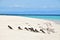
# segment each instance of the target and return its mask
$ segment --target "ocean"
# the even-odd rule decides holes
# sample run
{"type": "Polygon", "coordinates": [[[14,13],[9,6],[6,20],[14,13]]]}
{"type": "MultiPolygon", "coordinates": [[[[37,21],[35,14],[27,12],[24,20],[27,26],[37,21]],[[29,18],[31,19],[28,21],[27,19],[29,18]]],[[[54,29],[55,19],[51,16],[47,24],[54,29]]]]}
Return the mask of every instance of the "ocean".
{"type": "Polygon", "coordinates": [[[53,20],[60,21],[60,15],[54,14],[56,15],[50,14],[51,15],[47,14],[0,14],[0,15],[4,15],[13,16],[22,16],[31,18],[35,18],[42,19],[53,20]]]}
{"type": "Polygon", "coordinates": [[[27,16],[25,17],[35,18],[42,19],[53,20],[60,21],[60,16],[27,16]]]}
{"type": "Polygon", "coordinates": [[[28,17],[33,18],[44,19],[56,22],[58,24],[60,24],[60,16],[25,16],[28,17]]]}

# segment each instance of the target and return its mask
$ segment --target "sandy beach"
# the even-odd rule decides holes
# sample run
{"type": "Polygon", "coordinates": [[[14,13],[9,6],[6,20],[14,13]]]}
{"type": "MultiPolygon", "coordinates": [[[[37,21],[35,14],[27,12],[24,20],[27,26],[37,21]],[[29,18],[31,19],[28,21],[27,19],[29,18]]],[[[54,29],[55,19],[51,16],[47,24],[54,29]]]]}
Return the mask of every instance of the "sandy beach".
{"type": "Polygon", "coordinates": [[[42,19],[31,18],[19,16],[1,16],[0,14],[0,40],[60,40],[60,24],[57,24],[56,22],[42,19]],[[53,34],[52,31],[49,35],[47,32],[48,31],[44,31],[47,33],[44,33],[40,31],[39,31],[41,27],[42,28],[46,29],[47,28],[46,24],[48,24],[52,25],[52,27],[48,25],[49,28],[54,29],[55,32],[53,34]],[[39,33],[35,32],[28,31],[24,29],[25,27],[29,28],[34,27],[32,28],[36,29],[40,32],[39,33]],[[8,28],[8,24],[9,25],[13,28],[13,30],[8,28]],[[20,27],[24,30],[19,30],[18,27],[20,27]]]}

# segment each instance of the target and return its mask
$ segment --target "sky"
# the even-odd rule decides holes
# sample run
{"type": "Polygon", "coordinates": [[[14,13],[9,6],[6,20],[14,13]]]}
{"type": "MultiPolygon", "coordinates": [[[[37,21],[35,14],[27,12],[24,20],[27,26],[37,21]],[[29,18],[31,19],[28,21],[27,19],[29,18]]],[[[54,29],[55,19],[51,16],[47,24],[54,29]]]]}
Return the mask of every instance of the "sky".
{"type": "Polygon", "coordinates": [[[60,14],[60,0],[0,0],[0,14],[60,14]]]}

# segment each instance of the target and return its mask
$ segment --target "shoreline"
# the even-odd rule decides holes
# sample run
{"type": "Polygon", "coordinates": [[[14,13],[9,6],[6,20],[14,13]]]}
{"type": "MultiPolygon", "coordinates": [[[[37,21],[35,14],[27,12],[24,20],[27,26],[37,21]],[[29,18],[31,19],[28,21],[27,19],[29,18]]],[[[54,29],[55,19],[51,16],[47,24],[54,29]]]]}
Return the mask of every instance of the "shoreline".
{"type": "MultiPolygon", "coordinates": [[[[37,19],[41,19],[51,21],[55,22],[56,24],[60,24],[60,20],[55,20],[47,19],[39,18],[35,18],[24,16],[18,16],[14,15],[17,17],[23,17],[28,18],[37,19]]],[[[1,16],[14,16],[12,15],[0,15],[1,16]]]]}

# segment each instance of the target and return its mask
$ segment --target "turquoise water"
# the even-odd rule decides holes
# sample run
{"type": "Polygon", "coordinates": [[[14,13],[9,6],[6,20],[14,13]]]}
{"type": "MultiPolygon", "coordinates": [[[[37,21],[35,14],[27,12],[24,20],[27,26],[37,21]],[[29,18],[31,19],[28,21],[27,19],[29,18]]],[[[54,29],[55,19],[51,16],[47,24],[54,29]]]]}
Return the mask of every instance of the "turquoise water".
{"type": "Polygon", "coordinates": [[[27,16],[25,17],[35,18],[44,19],[51,20],[55,20],[60,21],[60,16],[27,16]]]}
{"type": "MultiPolygon", "coordinates": [[[[53,20],[60,21],[60,16],[56,15],[45,15],[47,14],[43,15],[33,14],[7,14],[10,16],[21,16],[25,17],[34,18],[42,19],[53,20]]],[[[3,15],[4,15],[4,14],[3,13],[3,15]]]]}

